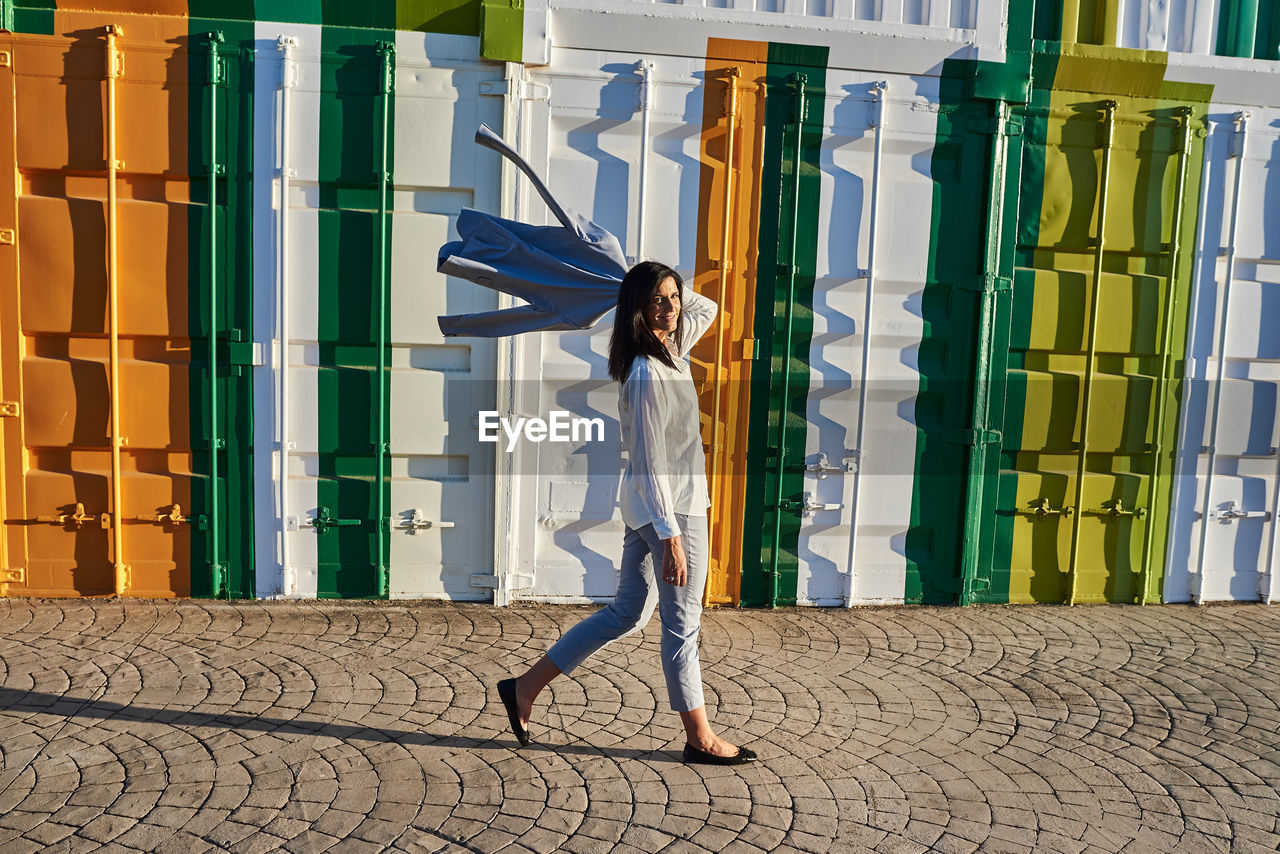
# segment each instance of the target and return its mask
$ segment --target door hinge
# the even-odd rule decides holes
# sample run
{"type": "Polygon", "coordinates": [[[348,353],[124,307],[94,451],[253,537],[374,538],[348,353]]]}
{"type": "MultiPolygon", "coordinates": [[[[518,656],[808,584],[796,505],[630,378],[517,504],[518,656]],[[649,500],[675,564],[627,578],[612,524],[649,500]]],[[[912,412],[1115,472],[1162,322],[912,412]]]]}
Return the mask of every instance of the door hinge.
{"type": "Polygon", "coordinates": [[[25,568],[19,567],[7,568],[0,569],[0,583],[25,584],[25,568]]]}
{"type": "Polygon", "coordinates": [[[946,441],[957,444],[975,446],[1000,443],[1002,439],[1002,431],[991,429],[978,430],[971,428],[944,430],[943,435],[946,441]]]}
{"type": "Polygon", "coordinates": [[[228,365],[236,367],[245,367],[260,366],[264,364],[264,352],[262,344],[258,342],[244,340],[244,334],[242,330],[233,328],[228,330],[226,334],[228,345],[228,365]]]}
{"type": "Polygon", "coordinates": [[[962,277],[956,281],[956,286],[964,290],[975,292],[999,292],[1010,291],[1014,285],[1012,277],[995,275],[993,272],[962,277]]]}
{"type": "Polygon", "coordinates": [[[0,244],[7,245],[16,245],[16,233],[15,229],[0,229],[0,244]]]}
{"type": "MultiPolygon", "coordinates": [[[[509,580],[508,590],[533,588],[534,584],[534,576],[530,574],[514,573],[507,576],[509,580]]],[[[471,574],[470,579],[470,586],[491,589],[496,589],[500,586],[498,576],[483,574],[471,574]]]]}
{"type": "MultiPolygon", "coordinates": [[[[966,128],[971,132],[986,135],[994,135],[1000,127],[1000,121],[995,117],[971,118],[966,128]]],[[[1023,120],[1021,116],[1011,116],[1005,119],[1003,126],[1003,135],[1008,136],[1020,136],[1023,132],[1023,120]]]]}
{"type": "Polygon", "coordinates": [[[0,417],[18,417],[20,414],[20,404],[16,401],[4,401],[0,403],[0,417]]]}
{"type": "Polygon", "coordinates": [[[10,51],[0,51],[0,67],[12,67],[12,57],[10,51]]]}
{"type": "MultiPolygon", "coordinates": [[[[515,92],[520,100],[547,100],[549,96],[549,85],[518,79],[515,79],[515,92]]],[[[508,80],[481,81],[479,88],[479,94],[483,96],[502,96],[510,93],[512,88],[508,80]]]]}
{"type": "Polygon", "coordinates": [[[748,338],[742,340],[742,351],[741,358],[745,360],[759,360],[761,357],[761,341],[758,339],[748,338]]]}

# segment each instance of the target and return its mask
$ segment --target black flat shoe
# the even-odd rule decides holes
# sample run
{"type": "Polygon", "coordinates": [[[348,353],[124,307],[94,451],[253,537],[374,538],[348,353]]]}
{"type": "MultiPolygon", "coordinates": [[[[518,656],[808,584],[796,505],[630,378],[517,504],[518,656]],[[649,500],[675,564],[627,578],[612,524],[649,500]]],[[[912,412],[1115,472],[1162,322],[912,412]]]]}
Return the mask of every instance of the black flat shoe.
{"type": "Polygon", "coordinates": [[[757,761],[758,758],[754,751],[741,746],[738,753],[734,756],[724,757],[703,751],[686,743],[683,753],[683,760],[685,764],[723,765],[728,766],[745,764],[757,761]]]}
{"type": "Polygon", "coordinates": [[[520,724],[514,679],[506,679],[497,682],[497,691],[507,711],[511,728],[514,734],[522,746],[528,745],[531,740],[530,732],[520,724]]]}

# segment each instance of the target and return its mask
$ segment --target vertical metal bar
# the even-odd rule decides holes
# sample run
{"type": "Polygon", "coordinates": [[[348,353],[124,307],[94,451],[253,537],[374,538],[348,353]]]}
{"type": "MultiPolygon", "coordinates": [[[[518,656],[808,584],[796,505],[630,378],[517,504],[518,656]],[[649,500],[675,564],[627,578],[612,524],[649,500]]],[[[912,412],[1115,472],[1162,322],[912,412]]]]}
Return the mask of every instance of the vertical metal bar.
{"type": "Polygon", "coordinates": [[[969,457],[967,471],[967,502],[964,520],[959,605],[971,604],[977,577],[986,480],[988,431],[990,416],[990,378],[996,303],[995,281],[999,274],[1007,153],[1007,132],[1010,110],[1008,102],[1000,101],[995,108],[990,177],[987,193],[986,239],[983,252],[982,285],[978,324],[978,342],[975,355],[974,403],[969,430],[969,457]]]}
{"type": "MultiPolygon", "coordinates": [[[[493,544],[494,550],[494,571],[497,581],[493,596],[493,605],[500,607],[508,606],[514,598],[513,592],[521,538],[517,510],[518,500],[515,455],[505,453],[495,443],[494,462],[495,479],[493,544]]],[[[515,344],[515,336],[502,336],[496,340],[496,409],[501,412],[514,411],[515,378],[523,375],[522,347],[515,344]]],[[[518,153],[522,150],[521,141],[523,134],[523,91],[524,67],[521,63],[507,62],[503,64],[507,91],[503,97],[502,133],[518,153]]],[[[499,216],[510,219],[518,219],[516,207],[519,199],[519,186],[516,182],[516,167],[506,158],[501,158],[499,216]]],[[[498,308],[507,308],[515,305],[515,298],[505,294],[499,294],[498,308]]]]}
{"type": "Polygon", "coordinates": [[[638,72],[641,78],[639,100],[641,115],[641,131],[639,169],[639,176],[636,250],[633,260],[638,261],[645,259],[645,231],[647,192],[647,178],[650,142],[650,116],[653,104],[652,96],[654,63],[646,58],[639,62],[638,72]]]}
{"type": "Polygon", "coordinates": [[[1061,15],[1061,36],[1060,40],[1064,43],[1073,43],[1079,41],[1079,25],[1081,0],[1063,0],[1061,15]]]}
{"type": "Polygon", "coordinates": [[[289,459],[293,444],[289,431],[290,395],[290,288],[289,207],[290,181],[294,171],[290,164],[291,142],[291,92],[295,82],[292,49],[297,46],[297,38],[280,35],[276,43],[282,55],[282,69],[280,115],[280,206],[278,240],[278,336],[279,340],[278,415],[280,434],[279,463],[279,496],[281,527],[281,593],[287,596],[296,595],[297,573],[291,561],[290,538],[287,522],[289,515],[289,459]]]}
{"type": "MultiPolygon", "coordinates": [[[[737,116],[737,84],[741,74],[740,66],[733,66],[727,71],[725,112],[726,120],[723,220],[723,228],[718,275],[717,303],[720,307],[717,316],[713,381],[714,385],[711,427],[711,472],[710,481],[712,490],[718,489],[720,461],[722,451],[720,439],[722,388],[723,384],[725,307],[729,277],[731,273],[731,226],[734,219],[733,214],[734,153],[737,116]]],[[[721,524],[712,544],[711,561],[719,562],[723,538],[718,532],[724,530],[721,524]]],[[[704,586],[703,607],[710,606],[710,584],[704,586]]]]}
{"type": "Polygon", "coordinates": [[[868,398],[869,364],[871,353],[871,333],[876,265],[878,211],[881,181],[881,167],[884,129],[885,95],[888,81],[877,81],[872,88],[876,108],[875,117],[868,124],[875,132],[869,218],[867,269],[863,271],[866,282],[866,292],[862,330],[862,360],[859,396],[860,400],[856,434],[857,471],[852,486],[848,572],[845,582],[845,607],[852,607],[855,593],[854,576],[858,538],[857,530],[865,448],[865,429],[868,398]]]}
{"type": "Polygon", "coordinates": [[[216,598],[222,596],[226,587],[220,556],[221,519],[219,485],[220,449],[224,442],[221,436],[217,361],[219,289],[218,284],[217,244],[218,178],[222,167],[218,159],[217,93],[220,76],[218,45],[224,41],[222,32],[214,32],[209,34],[208,69],[209,127],[208,221],[209,257],[209,327],[208,334],[209,388],[209,493],[210,497],[209,520],[211,595],[216,598]]]}
{"type": "Polygon", "coordinates": [[[1102,130],[1103,141],[1098,199],[1098,219],[1095,256],[1093,269],[1086,357],[1083,381],[1081,416],[1081,427],[1075,489],[1075,512],[1072,517],[1072,536],[1068,571],[1070,580],[1067,604],[1075,604],[1077,585],[1077,565],[1085,479],[1087,471],[1088,437],[1091,393],[1096,355],[1096,338],[1105,247],[1106,202],[1111,152],[1113,142],[1116,102],[1108,100],[1102,103],[1104,112],[1102,130]]]}
{"type": "Polygon", "coordinates": [[[389,597],[389,574],[386,557],[386,544],[384,534],[388,525],[385,494],[388,436],[387,364],[386,353],[388,345],[387,327],[389,230],[387,226],[388,209],[387,200],[390,177],[388,168],[390,136],[389,118],[390,100],[393,88],[395,49],[391,42],[380,42],[377,47],[380,58],[381,93],[380,98],[380,158],[378,178],[379,196],[378,231],[379,272],[378,349],[378,366],[376,380],[378,391],[378,433],[376,453],[378,475],[376,479],[377,511],[375,531],[377,539],[377,581],[379,598],[389,597]]]}
{"type": "Polygon", "coordinates": [[[1149,603],[1151,573],[1150,564],[1155,535],[1155,516],[1160,482],[1159,463],[1163,450],[1164,398],[1170,359],[1179,264],[1187,167],[1192,143],[1191,107],[1181,106],[1175,109],[1175,114],[1180,117],[1181,134],[1179,145],[1169,252],[1170,259],[1166,293],[1161,320],[1161,337],[1160,366],[1154,391],[1153,408],[1155,420],[1152,449],[1154,461],[1149,489],[1148,506],[1144,536],[1143,555],[1135,601],[1140,604],[1149,603]]]}
{"type": "Polygon", "coordinates": [[[782,352],[782,390],[779,413],[779,443],[776,468],[775,519],[770,571],[771,585],[769,607],[776,607],[779,588],[779,568],[781,523],[783,508],[783,481],[786,463],[786,428],[789,398],[797,256],[799,237],[798,233],[800,173],[802,161],[802,138],[805,115],[805,90],[808,75],[796,73],[789,78],[796,91],[793,119],[795,130],[795,142],[791,194],[791,225],[789,259],[786,269],[787,285],[784,346],[782,352]]]}
{"type": "MultiPolygon", "coordinates": [[[[1207,187],[1212,159],[1212,140],[1209,136],[1211,129],[1207,127],[1198,134],[1206,139],[1202,147],[1202,166],[1199,188],[1199,206],[1194,247],[1195,260],[1192,271],[1192,298],[1189,305],[1188,334],[1188,354],[1199,334],[1199,329],[1203,319],[1199,307],[1200,300],[1194,296],[1199,287],[1202,276],[1205,251],[1202,245],[1206,229],[1208,205],[1207,187]]],[[[1180,402],[1182,416],[1179,421],[1176,447],[1181,450],[1176,457],[1177,473],[1181,484],[1184,476],[1189,465],[1194,478],[1200,454],[1200,444],[1196,444],[1196,454],[1186,454],[1181,451],[1187,447],[1188,433],[1191,429],[1189,411],[1195,380],[1194,360],[1188,355],[1180,402]]],[[[1172,571],[1173,548],[1166,552],[1165,574],[1167,579],[1172,571]]],[[[1215,250],[1211,259],[1216,266],[1217,254],[1215,250]]],[[[1178,498],[1179,504],[1185,499],[1178,498]]],[[[1205,405],[1208,412],[1208,400],[1205,405]]]]}
{"type": "Polygon", "coordinates": [[[1098,34],[1098,43],[1107,46],[1118,46],[1121,40],[1120,35],[1120,23],[1121,17],[1120,4],[1124,0],[1100,0],[1102,7],[1099,14],[1100,22],[1100,30],[1098,34]]]}
{"type": "Polygon", "coordinates": [[[110,418],[111,442],[113,559],[116,596],[123,596],[129,587],[129,568],[124,559],[122,513],[121,449],[126,440],[120,435],[119,345],[117,259],[117,181],[120,164],[116,156],[116,78],[122,73],[117,38],[122,35],[122,29],[114,24],[105,27],[106,40],[107,154],[107,264],[109,331],[110,418]]]}
{"type": "Polygon", "coordinates": [[[1229,230],[1229,242],[1225,250],[1226,259],[1225,278],[1222,285],[1222,308],[1214,348],[1217,353],[1217,361],[1212,405],[1209,411],[1210,431],[1207,448],[1208,460],[1204,493],[1200,517],[1200,534],[1196,563],[1196,581],[1192,599],[1198,605],[1202,600],[1205,583],[1205,558],[1212,488],[1215,472],[1220,399],[1225,373],[1227,338],[1231,305],[1230,296],[1235,267],[1239,205],[1247,136],[1247,126],[1251,113],[1243,110],[1234,115],[1234,131],[1229,145],[1228,159],[1234,157],[1236,161],[1229,230]]]}
{"type": "Polygon", "coordinates": [[[1277,534],[1277,528],[1280,524],[1280,490],[1280,453],[1277,453],[1277,467],[1270,505],[1270,530],[1268,548],[1265,558],[1267,583],[1264,587],[1261,575],[1259,579],[1259,593],[1261,601],[1268,604],[1280,599],[1280,573],[1276,570],[1280,562],[1280,553],[1277,553],[1277,546],[1280,542],[1280,538],[1277,534]]]}

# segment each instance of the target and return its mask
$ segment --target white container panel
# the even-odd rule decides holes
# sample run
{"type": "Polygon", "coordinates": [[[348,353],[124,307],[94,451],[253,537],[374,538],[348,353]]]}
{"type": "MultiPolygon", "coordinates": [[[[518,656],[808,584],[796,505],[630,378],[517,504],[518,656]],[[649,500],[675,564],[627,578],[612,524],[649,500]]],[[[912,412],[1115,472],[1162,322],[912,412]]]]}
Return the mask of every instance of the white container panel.
{"type": "Polygon", "coordinates": [[[977,26],[979,6],[999,6],[998,0],[667,0],[662,4],[650,0],[596,0],[592,3],[558,0],[550,4],[553,9],[594,9],[613,12],[640,11],[649,16],[675,16],[683,12],[695,14],[700,18],[727,17],[755,20],[765,25],[820,28],[869,22],[941,29],[972,29],[977,26]]]}
{"type": "Polygon", "coordinates": [[[1246,126],[1243,157],[1235,156],[1241,141],[1234,139],[1236,106],[1213,105],[1210,112],[1212,129],[1207,148],[1206,214],[1198,247],[1198,273],[1194,282],[1179,456],[1170,529],[1170,555],[1165,584],[1165,601],[1268,601],[1277,597],[1277,491],[1280,487],[1280,413],[1280,323],[1280,236],[1272,225],[1280,214],[1280,199],[1266,190],[1280,180],[1280,110],[1254,108],[1246,126]],[[1215,388],[1220,368],[1223,378],[1215,412],[1215,388]],[[1239,203],[1233,230],[1232,203],[1239,203]],[[1226,287],[1228,269],[1232,269],[1230,288],[1226,287]]]}
{"type": "Polygon", "coordinates": [[[482,123],[502,134],[503,100],[482,90],[502,92],[502,67],[478,61],[478,38],[403,32],[397,34],[391,281],[391,406],[390,597],[395,598],[446,598],[454,600],[490,600],[493,587],[472,582],[493,576],[494,465],[497,445],[478,441],[478,412],[496,409],[496,340],[477,338],[444,338],[436,322],[437,316],[491,310],[499,307],[496,291],[437,273],[435,267],[438,247],[456,236],[456,216],[464,205],[495,214],[500,211],[500,157],[474,143],[475,129],[482,123]]]}
{"type": "Polygon", "coordinates": [[[1216,28],[1221,0],[1120,0],[1119,7],[1118,46],[1138,49],[1211,55],[1216,43],[1216,28]]]}
{"type": "Polygon", "coordinates": [[[905,535],[910,523],[915,445],[914,403],[920,381],[914,358],[923,331],[920,304],[930,233],[932,186],[927,166],[936,130],[937,82],[930,78],[888,77],[882,112],[875,107],[871,90],[876,76],[829,70],[814,311],[806,461],[813,464],[823,452],[829,465],[850,465],[848,473],[807,474],[805,491],[819,504],[838,505],[840,509],[820,510],[802,522],[799,543],[798,603],[816,605],[903,602],[906,578],[905,535]],[[877,120],[883,123],[877,191],[874,158],[877,120]],[[872,287],[869,343],[865,341],[868,281],[872,287]],[[873,260],[871,217],[873,203],[877,219],[873,260]],[[862,386],[864,351],[867,355],[865,395],[862,386]],[[862,447],[858,441],[859,417],[862,421],[862,447]],[[865,275],[874,260],[871,280],[865,275]]]}
{"type": "MultiPolygon", "coordinates": [[[[561,202],[617,234],[630,258],[642,255],[670,263],[690,278],[694,266],[700,169],[698,155],[702,117],[701,82],[702,60],[654,56],[643,253],[639,247],[641,122],[639,56],[591,51],[556,50],[554,67],[531,75],[535,87],[545,87],[550,96],[527,107],[528,158],[561,202]]],[[[542,601],[608,601],[616,591],[624,528],[618,508],[618,497],[625,461],[621,452],[616,383],[607,377],[607,351],[614,316],[610,313],[592,330],[541,334],[538,413],[544,419],[556,410],[604,422],[604,441],[542,442],[535,447],[538,495],[533,586],[518,591],[518,597],[542,601]]],[[[546,208],[522,181],[522,220],[547,222],[546,208]]]]}
{"type": "Polygon", "coordinates": [[[315,483],[306,473],[306,458],[290,458],[286,469],[288,508],[281,507],[280,474],[281,441],[287,440],[312,449],[317,447],[315,373],[304,368],[306,343],[317,340],[316,294],[318,246],[317,217],[306,209],[305,192],[308,181],[314,186],[319,170],[319,63],[321,27],[260,21],[255,28],[256,71],[254,75],[253,201],[254,209],[254,328],[264,351],[263,364],[254,369],[255,508],[255,589],[259,597],[285,596],[282,575],[283,539],[290,538],[291,562],[297,569],[297,582],[290,596],[315,597],[317,589],[315,535],[287,529],[285,515],[295,516],[317,505],[315,483]],[[288,229],[290,242],[288,274],[292,294],[287,329],[293,344],[282,352],[278,300],[282,283],[280,230],[283,222],[288,229]],[[291,128],[289,149],[283,150],[282,99],[285,65],[278,43],[281,36],[294,38],[292,82],[288,108],[291,128]],[[289,423],[282,426],[277,395],[286,370],[295,388],[289,423]],[[282,169],[292,169],[288,199],[282,199],[282,169]]]}

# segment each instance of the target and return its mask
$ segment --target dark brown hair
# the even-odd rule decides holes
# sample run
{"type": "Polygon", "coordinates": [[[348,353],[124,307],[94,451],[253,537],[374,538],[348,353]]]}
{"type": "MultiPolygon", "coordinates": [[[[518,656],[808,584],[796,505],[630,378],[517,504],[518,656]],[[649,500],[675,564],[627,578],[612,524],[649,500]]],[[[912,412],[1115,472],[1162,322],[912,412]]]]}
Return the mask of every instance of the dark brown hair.
{"type": "Polygon", "coordinates": [[[620,383],[625,381],[637,356],[644,355],[660,360],[671,368],[676,367],[673,355],[648,325],[645,316],[645,309],[655,297],[662,282],[669,277],[674,279],[680,299],[681,309],[674,332],[676,343],[680,342],[683,332],[684,283],[680,275],[671,267],[655,261],[642,261],[631,268],[621,283],[614,326],[609,349],[609,375],[620,383]]]}

